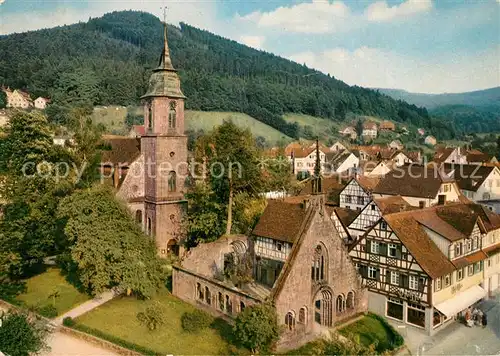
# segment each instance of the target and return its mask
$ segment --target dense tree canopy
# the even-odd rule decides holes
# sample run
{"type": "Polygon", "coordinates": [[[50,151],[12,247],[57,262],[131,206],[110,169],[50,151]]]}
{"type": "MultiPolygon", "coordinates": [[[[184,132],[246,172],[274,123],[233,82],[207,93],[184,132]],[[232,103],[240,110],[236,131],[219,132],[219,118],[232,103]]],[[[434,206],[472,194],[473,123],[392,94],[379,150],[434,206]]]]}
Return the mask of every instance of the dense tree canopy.
{"type": "Polygon", "coordinates": [[[157,256],[156,247],[153,240],[145,236],[124,205],[116,200],[113,191],[103,185],[76,192],[62,201],[59,210],[59,217],[66,220],[65,233],[70,243],[68,259],[75,264],[77,276],[82,284],[91,294],[95,295],[111,287],[117,287],[134,292],[140,296],[149,297],[162,285],[164,278],[164,272],[163,267],[157,256]]]}
{"type": "Polygon", "coordinates": [[[26,356],[36,354],[48,347],[45,340],[48,332],[44,321],[25,313],[17,312],[11,310],[7,313],[1,312],[0,321],[0,351],[9,356],[26,356]]]}

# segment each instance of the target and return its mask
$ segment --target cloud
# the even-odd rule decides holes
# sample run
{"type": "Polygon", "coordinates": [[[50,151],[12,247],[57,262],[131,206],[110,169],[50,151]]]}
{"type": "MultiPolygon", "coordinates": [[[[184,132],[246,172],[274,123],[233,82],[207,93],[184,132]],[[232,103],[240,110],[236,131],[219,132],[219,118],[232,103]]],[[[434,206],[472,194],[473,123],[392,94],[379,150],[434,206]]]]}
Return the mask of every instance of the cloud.
{"type": "Polygon", "coordinates": [[[6,1],[4,0],[0,0],[0,5],[4,3],[6,1]]]}
{"type": "Polygon", "coordinates": [[[378,21],[382,22],[417,14],[421,12],[426,12],[432,9],[432,0],[408,0],[398,5],[390,6],[384,1],[378,1],[368,6],[368,7],[365,11],[365,17],[370,21],[378,21]]]}
{"type": "MultiPolygon", "coordinates": [[[[144,1],[134,0],[130,1],[108,0],[87,0],[82,1],[88,7],[80,8],[71,7],[71,2],[62,2],[61,6],[44,10],[16,12],[10,13],[0,13],[0,34],[6,34],[72,24],[86,21],[91,17],[99,17],[108,12],[126,10],[136,10],[145,11],[161,17],[162,11],[163,1],[144,1]]],[[[216,27],[215,14],[215,7],[214,2],[204,1],[202,2],[170,2],[168,10],[167,19],[169,23],[177,24],[182,21],[188,22],[194,26],[206,29],[212,29],[216,27]]]]}
{"type": "Polygon", "coordinates": [[[265,41],[265,37],[263,36],[244,35],[240,36],[239,41],[240,42],[250,47],[261,50],[265,41]]]}
{"type": "Polygon", "coordinates": [[[500,85],[500,75],[498,69],[498,59],[500,55],[500,45],[487,50],[468,55],[457,53],[445,58],[415,58],[391,51],[367,47],[360,47],[352,51],[341,48],[335,48],[317,53],[309,51],[295,54],[288,58],[299,63],[305,63],[310,67],[320,70],[348,83],[368,87],[397,88],[415,92],[431,93],[454,92],[461,92],[492,87],[500,85]]]}
{"type": "Polygon", "coordinates": [[[287,32],[310,33],[324,33],[333,32],[342,29],[347,29],[351,15],[350,8],[341,1],[336,1],[329,3],[328,1],[314,0],[308,3],[303,3],[288,7],[280,7],[270,12],[263,12],[257,11],[244,16],[236,15],[236,20],[246,21],[254,23],[260,28],[280,29],[287,32]]]}

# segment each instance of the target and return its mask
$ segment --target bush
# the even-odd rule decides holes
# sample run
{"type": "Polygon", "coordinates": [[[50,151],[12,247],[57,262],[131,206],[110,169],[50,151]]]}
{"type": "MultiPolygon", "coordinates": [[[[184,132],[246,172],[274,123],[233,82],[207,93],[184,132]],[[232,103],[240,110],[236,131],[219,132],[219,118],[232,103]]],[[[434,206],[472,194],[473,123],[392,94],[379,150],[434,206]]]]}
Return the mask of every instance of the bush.
{"type": "Polygon", "coordinates": [[[378,320],[384,327],[387,331],[390,336],[390,345],[388,345],[388,349],[395,349],[403,345],[404,343],[404,338],[397,331],[393,326],[389,324],[385,318],[380,316],[376,314],[370,313],[371,317],[378,320]]]}
{"type": "Polygon", "coordinates": [[[156,303],[151,306],[147,307],[145,311],[137,313],[137,318],[139,322],[147,327],[151,331],[156,330],[160,326],[164,324],[165,320],[165,316],[162,308],[159,303],[156,303]]]}
{"type": "Polygon", "coordinates": [[[65,317],[63,320],[63,325],[67,327],[73,327],[76,323],[73,318],[69,317],[65,317]]]}
{"type": "Polygon", "coordinates": [[[274,306],[268,303],[259,304],[248,307],[236,317],[234,329],[234,334],[238,343],[252,351],[252,353],[266,352],[270,350],[274,342],[278,341],[279,335],[279,328],[277,320],[277,315],[274,306]]]}
{"type": "Polygon", "coordinates": [[[51,304],[49,304],[44,306],[36,308],[36,311],[41,315],[48,318],[53,318],[57,317],[58,313],[56,307],[51,304]]]}
{"type": "Polygon", "coordinates": [[[200,331],[208,327],[213,321],[211,316],[204,312],[197,309],[191,312],[186,312],[182,315],[181,320],[182,328],[187,332],[191,333],[195,333],[200,331]]]}

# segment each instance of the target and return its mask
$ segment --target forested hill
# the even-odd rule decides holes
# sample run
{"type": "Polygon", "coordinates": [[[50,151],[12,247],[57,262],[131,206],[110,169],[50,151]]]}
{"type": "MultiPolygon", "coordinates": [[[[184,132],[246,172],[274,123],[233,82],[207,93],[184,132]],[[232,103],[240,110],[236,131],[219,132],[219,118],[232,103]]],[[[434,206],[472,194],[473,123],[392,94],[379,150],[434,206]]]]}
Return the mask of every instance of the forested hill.
{"type": "MultiPolygon", "coordinates": [[[[182,90],[188,98],[187,105],[188,109],[244,112],[259,120],[269,124],[292,137],[297,137],[299,126],[284,121],[281,115],[286,112],[301,113],[337,120],[345,120],[346,112],[377,116],[435,130],[446,129],[445,122],[430,120],[427,110],[390,97],[377,91],[349,85],[334,78],[283,58],[242,45],[182,23],[180,28],[169,26],[169,41],[173,62],[182,77],[182,90]]],[[[94,105],[119,104],[123,105],[136,104],[145,90],[150,71],[157,64],[162,45],[162,26],[160,21],[151,14],[131,11],[109,13],[101,18],[91,19],[85,23],[0,37],[0,84],[29,91],[34,96],[42,95],[51,97],[57,105],[75,105],[88,103],[94,105]]]]}

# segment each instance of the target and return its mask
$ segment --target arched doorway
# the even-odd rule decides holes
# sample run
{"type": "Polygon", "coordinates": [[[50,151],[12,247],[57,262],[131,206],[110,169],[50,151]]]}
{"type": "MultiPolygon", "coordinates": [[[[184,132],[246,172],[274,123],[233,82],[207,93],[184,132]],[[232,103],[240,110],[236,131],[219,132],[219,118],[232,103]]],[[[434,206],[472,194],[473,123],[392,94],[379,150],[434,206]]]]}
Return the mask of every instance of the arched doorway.
{"type": "Polygon", "coordinates": [[[167,253],[169,254],[171,253],[177,255],[179,254],[179,247],[176,240],[174,239],[172,239],[168,241],[167,246],[167,253]]]}
{"type": "Polygon", "coordinates": [[[321,289],[316,295],[314,303],[314,318],[315,322],[323,326],[330,327],[333,325],[332,310],[332,292],[327,289],[321,289]]]}

